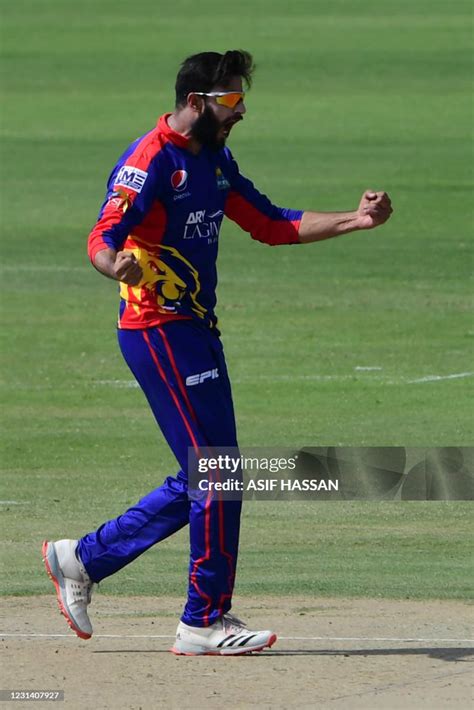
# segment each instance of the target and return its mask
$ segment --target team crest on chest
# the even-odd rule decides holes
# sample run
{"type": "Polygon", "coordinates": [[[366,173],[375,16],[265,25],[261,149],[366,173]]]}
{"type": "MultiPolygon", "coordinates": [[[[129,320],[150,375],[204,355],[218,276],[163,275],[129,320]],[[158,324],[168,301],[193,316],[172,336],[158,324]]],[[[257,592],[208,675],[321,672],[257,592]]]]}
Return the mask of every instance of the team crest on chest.
{"type": "Polygon", "coordinates": [[[217,186],[219,190],[229,189],[230,185],[228,181],[224,175],[219,167],[217,167],[216,170],[216,174],[217,186]]]}

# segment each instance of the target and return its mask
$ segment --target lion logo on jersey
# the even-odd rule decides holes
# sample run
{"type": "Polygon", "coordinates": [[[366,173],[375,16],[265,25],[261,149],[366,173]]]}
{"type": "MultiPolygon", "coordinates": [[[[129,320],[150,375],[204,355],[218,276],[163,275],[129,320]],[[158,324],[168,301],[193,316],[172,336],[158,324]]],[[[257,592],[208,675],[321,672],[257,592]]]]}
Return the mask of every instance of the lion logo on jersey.
{"type": "MultiPolygon", "coordinates": [[[[153,293],[160,308],[167,312],[176,312],[176,307],[181,305],[186,299],[190,299],[190,305],[193,312],[201,318],[205,318],[206,310],[198,301],[197,297],[201,289],[198,272],[192,264],[180,254],[178,250],[172,247],[161,245],[158,253],[149,251],[141,247],[130,246],[127,250],[133,252],[143,271],[142,279],[136,287],[128,287],[123,283],[120,290],[130,288],[138,302],[142,301],[142,288],[153,293]]],[[[122,297],[128,301],[127,294],[123,292],[122,297]]]]}

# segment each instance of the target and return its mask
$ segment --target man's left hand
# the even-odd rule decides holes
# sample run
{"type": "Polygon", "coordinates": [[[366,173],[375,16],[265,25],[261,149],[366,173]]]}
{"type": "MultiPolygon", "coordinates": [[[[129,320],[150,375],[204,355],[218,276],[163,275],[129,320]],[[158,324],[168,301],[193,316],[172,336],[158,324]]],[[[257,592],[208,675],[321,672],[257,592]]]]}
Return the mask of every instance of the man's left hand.
{"type": "Polygon", "coordinates": [[[357,220],[359,229],[371,229],[385,223],[389,218],[393,211],[390,198],[386,192],[378,191],[368,190],[364,192],[357,211],[357,220]]]}

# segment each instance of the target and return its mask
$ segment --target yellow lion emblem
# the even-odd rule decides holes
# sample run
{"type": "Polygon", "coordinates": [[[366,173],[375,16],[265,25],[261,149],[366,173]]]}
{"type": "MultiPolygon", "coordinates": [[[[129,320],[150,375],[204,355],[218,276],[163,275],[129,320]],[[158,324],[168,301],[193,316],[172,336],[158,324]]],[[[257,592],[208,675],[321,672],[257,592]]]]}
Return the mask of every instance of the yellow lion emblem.
{"type": "MultiPolygon", "coordinates": [[[[201,288],[198,273],[192,264],[180,254],[178,250],[172,247],[161,246],[159,255],[137,246],[131,246],[124,251],[134,254],[143,271],[142,279],[138,285],[130,288],[137,301],[142,300],[142,289],[155,292],[158,305],[169,312],[176,308],[185,297],[190,297],[192,310],[200,317],[204,318],[207,310],[196,300],[201,288]]],[[[128,284],[121,283],[120,290],[122,298],[128,300],[128,284]]]]}

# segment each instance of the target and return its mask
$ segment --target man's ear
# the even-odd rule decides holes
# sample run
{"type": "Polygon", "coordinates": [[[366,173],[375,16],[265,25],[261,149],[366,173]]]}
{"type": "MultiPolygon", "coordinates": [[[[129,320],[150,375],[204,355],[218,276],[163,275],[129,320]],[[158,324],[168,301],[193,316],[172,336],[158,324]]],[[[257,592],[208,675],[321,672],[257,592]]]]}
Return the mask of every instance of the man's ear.
{"type": "Polygon", "coordinates": [[[205,105],[204,98],[195,93],[190,92],[187,97],[187,106],[200,115],[203,111],[205,105]]]}

